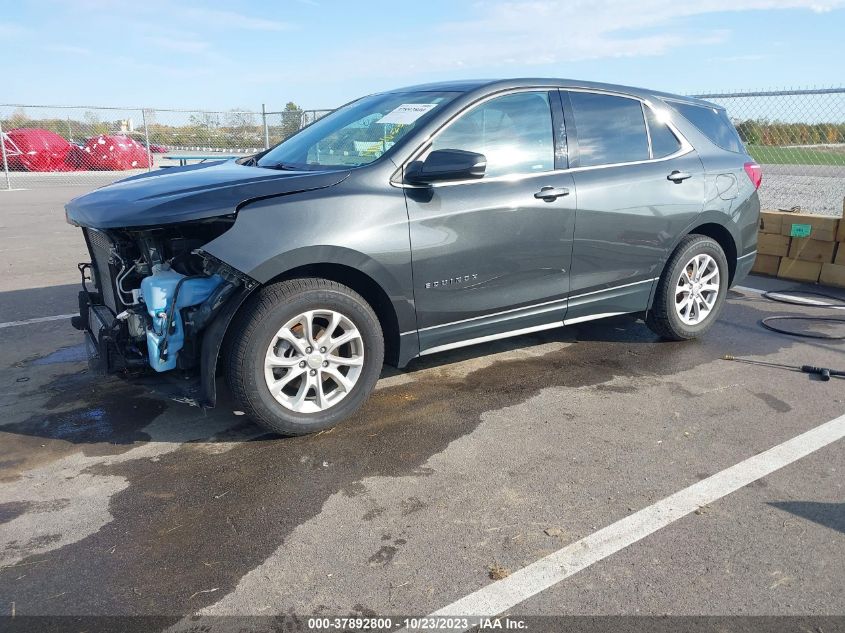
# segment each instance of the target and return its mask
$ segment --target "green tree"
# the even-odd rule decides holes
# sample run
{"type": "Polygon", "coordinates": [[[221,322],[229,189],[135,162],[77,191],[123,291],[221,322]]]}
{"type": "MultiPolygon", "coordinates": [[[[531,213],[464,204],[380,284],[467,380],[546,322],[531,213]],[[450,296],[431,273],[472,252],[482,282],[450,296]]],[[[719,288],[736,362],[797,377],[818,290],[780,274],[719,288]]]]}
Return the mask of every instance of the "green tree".
{"type": "Polygon", "coordinates": [[[754,145],[760,144],[762,136],[760,122],[753,120],[746,120],[736,125],[736,128],[742,141],[747,144],[754,145]]]}
{"type": "Polygon", "coordinates": [[[281,114],[281,128],[280,133],[283,140],[298,132],[302,128],[303,118],[303,112],[299,106],[293,102],[289,102],[285,105],[284,110],[281,114]]]}

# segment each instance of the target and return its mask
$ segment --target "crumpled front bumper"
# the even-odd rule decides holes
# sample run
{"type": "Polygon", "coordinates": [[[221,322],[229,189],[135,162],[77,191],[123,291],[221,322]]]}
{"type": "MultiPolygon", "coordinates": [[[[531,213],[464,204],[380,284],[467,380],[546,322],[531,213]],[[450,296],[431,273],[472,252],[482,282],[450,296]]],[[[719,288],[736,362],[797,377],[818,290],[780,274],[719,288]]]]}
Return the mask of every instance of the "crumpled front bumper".
{"type": "Polygon", "coordinates": [[[120,353],[112,338],[114,327],[114,314],[105,306],[91,303],[92,298],[86,289],[79,293],[79,315],[72,317],[72,325],[83,333],[84,342],[88,356],[89,371],[95,375],[115,374],[124,378],[131,378],[133,384],[144,387],[154,394],[167,399],[193,406],[213,406],[213,401],[209,403],[209,398],[203,394],[201,374],[189,375],[183,372],[156,373],[149,370],[147,363],[142,359],[128,359],[120,353]]]}
{"type": "Polygon", "coordinates": [[[85,345],[88,355],[89,370],[93,373],[100,375],[119,372],[123,370],[141,367],[141,362],[129,362],[118,353],[113,341],[112,334],[115,328],[116,320],[114,313],[106,306],[97,304],[88,289],[83,289],[78,294],[79,314],[71,319],[73,327],[83,332],[85,345]]]}

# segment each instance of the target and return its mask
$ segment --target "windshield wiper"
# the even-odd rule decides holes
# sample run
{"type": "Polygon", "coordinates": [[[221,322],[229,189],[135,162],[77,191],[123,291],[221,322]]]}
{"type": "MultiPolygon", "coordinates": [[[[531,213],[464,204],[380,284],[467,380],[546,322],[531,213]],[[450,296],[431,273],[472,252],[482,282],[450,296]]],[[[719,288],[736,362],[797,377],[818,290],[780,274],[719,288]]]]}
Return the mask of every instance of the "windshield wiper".
{"type": "Polygon", "coordinates": [[[270,169],[284,170],[295,171],[303,171],[303,168],[290,164],[280,162],[275,164],[263,165],[259,164],[258,166],[270,169]]]}

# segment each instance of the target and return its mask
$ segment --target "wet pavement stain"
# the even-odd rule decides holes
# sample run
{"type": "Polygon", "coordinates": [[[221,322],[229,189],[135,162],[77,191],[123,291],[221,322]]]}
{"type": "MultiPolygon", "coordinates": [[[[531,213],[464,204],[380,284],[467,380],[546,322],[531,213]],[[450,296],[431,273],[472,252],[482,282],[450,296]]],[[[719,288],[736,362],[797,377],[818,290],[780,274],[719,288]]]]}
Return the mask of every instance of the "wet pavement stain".
{"type": "MultiPolygon", "coordinates": [[[[92,408],[82,407],[68,412],[56,413],[45,416],[35,416],[21,423],[6,425],[2,430],[11,433],[61,440],[77,444],[88,443],[130,444],[139,441],[150,440],[149,436],[128,425],[123,424],[129,416],[125,406],[108,409],[104,406],[97,406],[92,408]]],[[[153,405],[156,415],[162,411],[163,407],[153,405]]],[[[137,409],[139,402],[134,402],[129,407],[137,409]]],[[[146,409],[153,403],[147,403],[146,409]]]]}
{"type": "Polygon", "coordinates": [[[426,504],[416,497],[410,497],[399,502],[402,512],[402,516],[408,516],[425,508],[426,504]]]}
{"type": "Polygon", "coordinates": [[[16,479],[24,471],[56,460],[78,451],[86,455],[103,455],[120,453],[131,449],[136,443],[149,441],[151,437],[141,430],[167,409],[168,405],[166,401],[150,396],[141,388],[114,379],[99,379],[84,371],[59,375],[37,392],[48,396],[41,406],[41,411],[22,421],[0,425],[0,482],[16,479]]]}
{"type": "Polygon", "coordinates": [[[82,362],[87,361],[88,357],[84,344],[61,348],[47,355],[34,358],[28,361],[30,364],[38,366],[75,362],[82,362]]]}
{"type": "MultiPolygon", "coordinates": [[[[445,372],[376,391],[359,413],[332,432],[302,438],[253,437],[222,454],[211,453],[189,443],[155,461],[139,460],[91,469],[91,473],[125,477],[130,485],[111,499],[109,509],[114,519],[93,535],[51,552],[47,564],[35,565],[26,577],[18,580],[0,569],[0,594],[18,602],[20,613],[73,613],[174,614],[174,620],[219,600],[233,590],[242,576],[265,561],[297,527],[318,515],[329,496],[354,490],[366,504],[366,492],[355,484],[368,477],[430,476],[426,461],[479,426],[483,413],[519,404],[546,388],[597,386],[615,377],[666,376],[721,357],[727,345],[734,354],[768,354],[792,343],[787,338],[767,336],[752,325],[759,313],[744,303],[729,306],[724,318],[704,341],[654,344],[657,339],[640,323],[617,319],[588,327],[577,327],[514,342],[514,349],[534,341],[562,341],[576,344],[541,356],[504,360],[461,376],[445,372]],[[195,594],[210,587],[220,588],[213,594],[195,594]]],[[[484,355],[484,347],[444,357],[440,362],[449,363],[484,355]]],[[[416,506],[412,497],[395,500],[398,511],[416,506]]],[[[364,531],[374,514],[366,513],[359,520],[364,531]]],[[[437,366],[428,359],[415,368],[437,366]]],[[[244,420],[232,415],[233,428],[244,420]]]]}
{"type": "Polygon", "coordinates": [[[775,411],[782,413],[790,412],[793,408],[785,402],[767,393],[754,393],[754,396],[762,401],[775,411]]]}
{"type": "Polygon", "coordinates": [[[398,551],[397,547],[384,545],[378,549],[368,560],[368,561],[371,566],[385,566],[391,562],[398,551]]]}
{"type": "Polygon", "coordinates": [[[369,510],[364,513],[361,520],[367,521],[371,521],[383,514],[387,509],[382,507],[378,507],[369,510]]]}
{"type": "Polygon", "coordinates": [[[0,524],[9,522],[27,512],[32,504],[29,502],[21,501],[0,503],[0,524]]]}
{"type": "Polygon", "coordinates": [[[51,544],[61,540],[61,534],[48,534],[31,538],[23,543],[16,541],[11,541],[6,544],[5,551],[19,551],[28,552],[51,544]]]}
{"type": "Polygon", "coordinates": [[[42,408],[53,409],[60,407],[70,401],[78,401],[96,394],[98,390],[102,390],[107,385],[111,384],[111,380],[91,375],[86,367],[75,371],[64,373],[55,376],[46,384],[38,388],[20,392],[16,396],[18,400],[48,396],[47,400],[42,404],[42,408]]]}

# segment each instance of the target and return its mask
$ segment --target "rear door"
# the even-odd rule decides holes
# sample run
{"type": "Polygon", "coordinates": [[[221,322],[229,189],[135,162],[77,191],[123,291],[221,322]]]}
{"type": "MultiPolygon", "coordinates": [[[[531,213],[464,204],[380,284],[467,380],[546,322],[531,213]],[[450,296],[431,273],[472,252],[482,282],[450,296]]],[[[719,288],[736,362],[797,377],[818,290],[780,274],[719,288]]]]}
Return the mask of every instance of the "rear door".
{"type": "Polygon", "coordinates": [[[647,306],[652,286],[659,277],[663,263],[679,235],[704,208],[704,172],[697,153],[668,122],[663,109],[654,109],[636,98],[608,93],[570,90],[562,93],[570,147],[570,161],[578,194],[578,216],[573,249],[567,322],[644,310],[647,306]]]}
{"type": "Polygon", "coordinates": [[[486,175],[480,180],[436,183],[428,187],[405,187],[410,225],[415,299],[421,351],[427,353],[511,334],[561,326],[565,311],[575,214],[575,191],[571,174],[554,169],[565,159],[561,104],[557,90],[524,90],[493,97],[460,114],[433,138],[430,145],[419,158],[423,160],[430,150],[457,149],[483,153],[487,159],[486,175]],[[545,199],[534,195],[550,189],[560,194],[545,199]]]}

